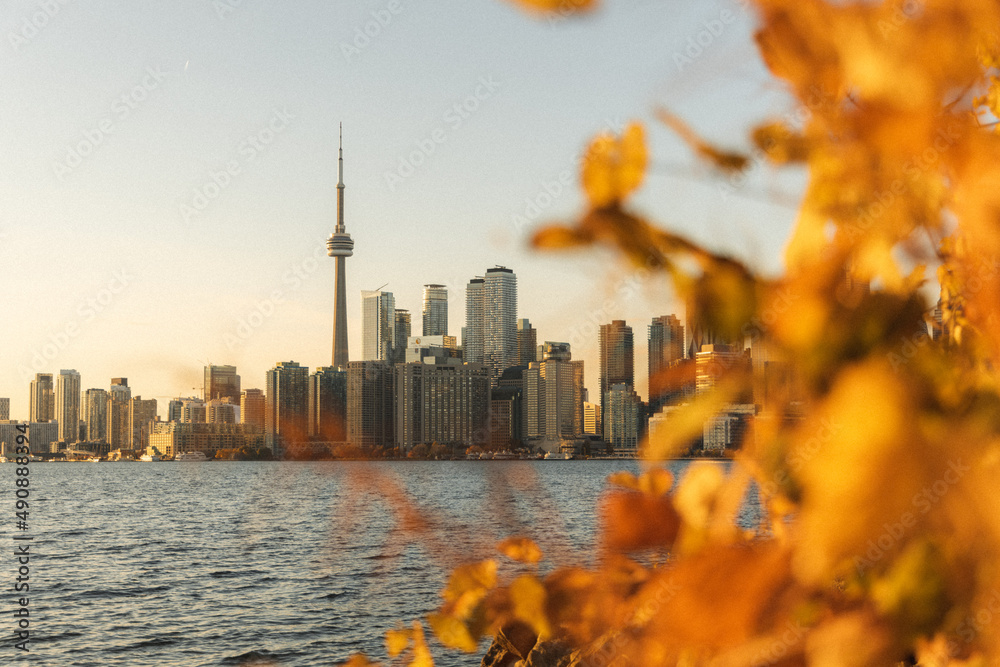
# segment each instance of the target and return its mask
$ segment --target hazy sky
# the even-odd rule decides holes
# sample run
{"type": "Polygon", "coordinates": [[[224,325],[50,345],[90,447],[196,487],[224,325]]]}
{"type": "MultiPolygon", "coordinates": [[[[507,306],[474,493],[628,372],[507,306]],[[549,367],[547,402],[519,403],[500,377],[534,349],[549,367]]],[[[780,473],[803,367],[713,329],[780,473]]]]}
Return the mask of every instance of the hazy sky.
{"type": "Polygon", "coordinates": [[[0,320],[0,396],[11,397],[11,418],[28,418],[28,383],[35,372],[81,371],[83,388],[108,386],[111,377],[127,376],[135,394],[158,398],[163,416],[169,396],[196,394],[206,362],[237,365],[244,388],[264,386],[264,372],[278,361],[293,360],[312,367],[330,364],[334,267],[323,246],[335,223],[338,122],[344,122],[346,224],[357,245],[347,264],[350,358],[360,359],[360,291],[386,285],[419,329],[422,284],[438,282],[450,287],[450,333],[458,335],[464,322],[464,286],[497,263],[518,274],[519,316],[529,318],[543,340],[570,341],[574,357],[586,360],[586,384],[597,398],[597,324],[624,317],[635,328],[637,390],[646,397],[646,328],[652,316],[680,312],[666,284],[636,274],[605,250],[538,254],[525,245],[532,226],[582,212],[577,161],[590,136],[634,119],[649,121],[654,166],[635,204],[654,219],[768,270],[776,269],[793,214],[800,183],[756,163],[746,183],[730,183],[702,165],[651,115],[657,104],[666,106],[724,145],[745,148],[749,127],[766,117],[793,113],[791,102],[765,73],[752,43],[753,19],[738,2],[609,1],[594,16],[533,18],[499,0],[384,0],[347,2],[251,0],[9,0],[0,6],[0,226],[2,305],[0,320]]]}

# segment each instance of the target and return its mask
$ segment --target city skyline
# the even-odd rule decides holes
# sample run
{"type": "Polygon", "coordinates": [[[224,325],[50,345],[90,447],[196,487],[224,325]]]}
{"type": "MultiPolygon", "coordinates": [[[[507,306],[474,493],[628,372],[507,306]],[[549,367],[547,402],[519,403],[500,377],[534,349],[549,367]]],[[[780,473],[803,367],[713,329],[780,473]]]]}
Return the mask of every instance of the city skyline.
{"type": "MultiPolygon", "coordinates": [[[[574,343],[574,357],[587,361],[587,386],[596,386],[597,347],[592,324],[618,318],[643,325],[653,316],[680,311],[664,281],[614,261],[599,250],[568,254],[536,254],[526,245],[531,232],[546,221],[579,215],[586,201],[579,186],[579,158],[591,137],[636,119],[650,120],[661,103],[696,121],[697,129],[724,144],[747,148],[746,131],[760,118],[794,111],[780,91],[762,89],[766,78],[749,45],[753,20],[734,3],[733,19],[700,58],[679,68],[673,54],[718,17],[719,7],[689,7],[667,14],[657,2],[634,7],[611,6],[584,20],[531,20],[503,3],[487,3],[474,12],[460,2],[407,7],[362,48],[353,42],[384,4],[369,1],[339,9],[311,0],[283,9],[262,3],[217,15],[210,3],[181,0],[167,8],[96,7],[85,15],[69,6],[0,65],[0,79],[17,103],[0,132],[7,150],[0,158],[0,238],[11,254],[0,270],[9,315],[0,326],[6,346],[0,371],[0,396],[11,397],[11,415],[27,414],[25,385],[38,373],[76,368],[86,387],[104,387],[108,373],[142,378],[136,392],[161,401],[190,392],[208,362],[236,365],[255,387],[278,359],[296,359],[315,367],[330,364],[335,271],[325,244],[336,227],[340,120],[349,164],[349,228],[357,245],[346,278],[347,331],[352,350],[361,344],[360,292],[387,283],[401,309],[420,314],[422,284],[447,286],[450,334],[461,330],[468,276],[496,264],[515,268],[521,285],[518,308],[544,339],[574,343]],[[722,70],[739,79],[722,100],[705,79],[722,70]],[[432,38],[457,43],[466,56],[456,61],[443,50],[420,48],[432,38]],[[97,43],[127,50],[135,56],[122,60],[97,43]],[[564,74],[581,66],[591,69],[586,81],[564,74]],[[632,34],[636,46],[621,49],[618,35],[632,34]],[[400,69],[398,52],[413,54],[400,69]]],[[[760,164],[740,183],[711,174],[668,129],[649,124],[654,163],[635,204],[662,224],[773,269],[794,212],[768,193],[797,191],[760,164]]],[[[38,8],[35,3],[18,0],[0,8],[0,21],[15,29],[38,8]]]]}

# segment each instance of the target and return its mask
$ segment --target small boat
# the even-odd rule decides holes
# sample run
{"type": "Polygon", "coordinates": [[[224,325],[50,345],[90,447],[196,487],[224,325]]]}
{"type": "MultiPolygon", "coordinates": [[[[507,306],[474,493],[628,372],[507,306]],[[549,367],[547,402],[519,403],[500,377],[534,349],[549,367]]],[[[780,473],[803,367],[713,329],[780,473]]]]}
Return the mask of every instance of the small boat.
{"type": "Polygon", "coordinates": [[[514,460],[519,457],[514,453],[506,450],[503,451],[497,452],[493,455],[493,460],[514,460]]]}
{"type": "Polygon", "coordinates": [[[184,452],[176,455],[174,461],[194,462],[200,462],[208,460],[203,451],[194,451],[192,452],[184,452]]]}
{"type": "Polygon", "coordinates": [[[566,452],[549,452],[544,456],[544,460],[570,460],[573,458],[573,454],[566,452]]]}
{"type": "Polygon", "coordinates": [[[156,462],[161,461],[161,457],[155,454],[151,455],[152,454],[144,454],[138,459],[142,462],[156,462]]]}
{"type": "Polygon", "coordinates": [[[96,463],[98,462],[102,462],[102,460],[99,456],[95,456],[87,459],[87,461],[96,463]]]}

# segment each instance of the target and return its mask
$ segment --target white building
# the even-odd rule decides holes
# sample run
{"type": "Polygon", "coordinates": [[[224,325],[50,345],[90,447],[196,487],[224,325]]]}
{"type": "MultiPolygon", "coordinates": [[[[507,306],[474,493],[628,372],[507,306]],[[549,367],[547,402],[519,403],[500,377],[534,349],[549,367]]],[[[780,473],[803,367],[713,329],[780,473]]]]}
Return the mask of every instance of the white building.
{"type": "Polygon", "coordinates": [[[368,361],[379,360],[392,362],[396,342],[395,337],[395,303],[393,294],[389,292],[365,290],[361,292],[362,296],[362,361],[368,361]]]}

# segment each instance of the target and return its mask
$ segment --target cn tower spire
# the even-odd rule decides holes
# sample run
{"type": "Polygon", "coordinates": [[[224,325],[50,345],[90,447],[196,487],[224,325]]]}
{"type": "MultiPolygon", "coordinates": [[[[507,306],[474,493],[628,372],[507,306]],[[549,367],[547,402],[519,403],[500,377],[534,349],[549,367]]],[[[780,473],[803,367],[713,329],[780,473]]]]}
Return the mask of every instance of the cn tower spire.
{"type": "Polygon", "coordinates": [[[346,306],[346,258],[352,256],[354,243],[344,224],[344,200],[342,126],[341,122],[338,168],[337,201],[337,221],[335,231],[327,240],[328,255],[335,258],[335,297],[332,366],[346,368],[349,359],[348,348],[346,306]]]}

